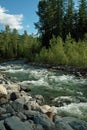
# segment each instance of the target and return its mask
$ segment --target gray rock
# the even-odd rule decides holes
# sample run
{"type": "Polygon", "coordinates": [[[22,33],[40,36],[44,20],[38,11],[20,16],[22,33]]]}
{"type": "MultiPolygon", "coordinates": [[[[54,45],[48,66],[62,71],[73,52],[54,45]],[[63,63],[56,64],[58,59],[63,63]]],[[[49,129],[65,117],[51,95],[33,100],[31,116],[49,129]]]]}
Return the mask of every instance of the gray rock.
{"type": "Polygon", "coordinates": [[[10,104],[6,104],[8,105],[5,105],[5,109],[7,110],[7,113],[9,113],[13,115],[15,112],[11,105],[10,104]]]}
{"type": "Polygon", "coordinates": [[[30,110],[25,110],[24,113],[27,117],[29,120],[34,120],[34,116],[38,116],[36,115],[41,114],[39,112],[30,110]]]}
{"type": "Polygon", "coordinates": [[[1,121],[0,123],[0,130],[6,130],[6,129],[3,123],[1,121]]]}
{"type": "Polygon", "coordinates": [[[17,116],[23,121],[27,120],[26,114],[25,116],[22,112],[19,112],[18,114],[17,112],[17,116]]]}
{"type": "Polygon", "coordinates": [[[38,125],[35,125],[35,130],[43,130],[43,128],[40,124],[36,124],[38,125]]]}
{"type": "Polygon", "coordinates": [[[31,130],[29,127],[29,123],[23,122],[17,117],[15,116],[8,118],[5,120],[5,126],[10,130],[31,130]]]}
{"type": "Polygon", "coordinates": [[[55,127],[54,123],[49,119],[47,115],[39,113],[40,112],[34,111],[27,111],[29,110],[25,111],[25,113],[28,119],[33,120],[35,124],[40,125],[41,125],[44,130],[56,130],[55,127]]]}
{"type": "Polygon", "coordinates": [[[0,108],[0,115],[6,113],[6,109],[1,107],[0,108]]]}
{"type": "Polygon", "coordinates": [[[0,84],[0,104],[3,104],[7,102],[8,100],[7,91],[3,84],[0,84]]]}
{"type": "Polygon", "coordinates": [[[25,121],[24,125],[25,123],[26,127],[28,125],[30,130],[35,130],[35,125],[33,121],[25,121]]]}
{"type": "Polygon", "coordinates": [[[24,109],[27,110],[31,110],[31,106],[30,102],[28,102],[24,104],[24,109]]]}
{"type": "Polygon", "coordinates": [[[38,115],[34,116],[34,121],[37,125],[38,124],[42,125],[45,130],[55,130],[55,126],[53,122],[44,114],[36,114],[38,115]]]}
{"type": "Polygon", "coordinates": [[[20,91],[20,86],[18,84],[12,83],[13,84],[9,84],[7,88],[12,91],[15,92],[13,91],[18,92],[20,91]]]}
{"type": "Polygon", "coordinates": [[[43,102],[44,104],[44,100],[45,101],[43,96],[41,95],[35,95],[35,100],[36,98],[37,103],[41,105],[43,102]]]}
{"type": "Polygon", "coordinates": [[[3,114],[0,116],[0,120],[4,120],[12,115],[9,113],[5,113],[7,114],[3,114]]]}
{"type": "Polygon", "coordinates": [[[24,106],[25,102],[26,102],[24,98],[18,98],[20,99],[16,99],[13,103],[12,101],[12,107],[13,107],[15,111],[19,112],[24,110],[24,106]]]}
{"type": "Polygon", "coordinates": [[[30,86],[25,86],[21,85],[20,88],[22,90],[26,92],[30,92],[32,90],[28,87],[30,86]]]}
{"type": "Polygon", "coordinates": [[[69,123],[69,124],[73,129],[74,130],[87,130],[87,122],[80,120],[75,120],[69,123]]]}
{"type": "Polygon", "coordinates": [[[76,118],[70,117],[66,117],[62,118],[58,120],[55,122],[56,126],[57,129],[60,130],[87,130],[87,122],[80,120],[76,118]]]}

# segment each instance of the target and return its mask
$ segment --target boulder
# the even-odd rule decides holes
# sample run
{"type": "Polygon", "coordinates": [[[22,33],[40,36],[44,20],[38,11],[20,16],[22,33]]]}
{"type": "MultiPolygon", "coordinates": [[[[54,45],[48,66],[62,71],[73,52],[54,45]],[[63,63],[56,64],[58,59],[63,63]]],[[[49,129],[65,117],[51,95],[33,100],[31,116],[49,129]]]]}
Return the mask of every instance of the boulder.
{"type": "Polygon", "coordinates": [[[5,120],[5,126],[10,130],[31,130],[29,126],[31,124],[24,122],[22,122],[17,116],[14,116],[10,117],[6,119],[5,120]]]}
{"type": "Polygon", "coordinates": [[[7,105],[3,106],[6,110],[8,114],[9,113],[12,114],[12,115],[16,113],[15,112],[13,108],[10,104],[5,104],[7,105]]]}
{"type": "Polygon", "coordinates": [[[82,120],[76,119],[78,118],[69,117],[66,117],[56,120],[55,125],[56,123],[56,128],[59,130],[87,130],[87,122],[86,122],[82,120]]]}
{"type": "Polygon", "coordinates": [[[46,114],[36,114],[38,115],[34,116],[34,122],[37,124],[39,124],[43,126],[44,130],[55,130],[55,124],[50,120],[46,114]]]}
{"type": "Polygon", "coordinates": [[[0,122],[0,130],[6,130],[5,126],[4,126],[3,122],[0,122]]]}
{"type": "Polygon", "coordinates": [[[21,91],[30,92],[32,90],[28,87],[30,86],[23,86],[21,85],[20,87],[21,91]]]}
{"type": "Polygon", "coordinates": [[[9,89],[7,90],[11,90],[13,93],[14,91],[19,92],[20,90],[20,86],[18,84],[12,83],[14,84],[9,84],[7,88],[9,89]]]}
{"type": "Polygon", "coordinates": [[[18,114],[17,112],[17,116],[23,121],[27,120],[27,116],[22,113],[23,112],[19,112],[18,114]]]}
{"type": "Polygon", "coordinates": [[[24,105],[26,102],[26,100],[22,97],[18,99],[16,99],[16,100],[12,102],[12,106],[16,112],[19,112],[24,110],[24,105]]]}
{"type": "Polygon", "coordinates": [[[43,102],[44,104],[44,100],[45,101],[43,96],[41,95],[35,95],[35,100],[36,98],[37,103],[41,105],[43,102]]]}
{"type": "Polygon", "coordinates": [[[0,85],[0,104],[6,103],[8,101],[8,97],[6,88],[1,84],[0,85]]]}
{"type": "Polygon", "coordinates": [[[4,113],[6,114],[2,114],[0,117],[0,120],[4,120],[12,115],[9,113],[4,113]]]}
{"type": "Polygon", "coordinates": [[[35,124],[40,125],[45,129],[43,130],[56,130],[55,127],[55,125],[49,118],[46,114],[43,114],[39,112],[35,111],[30,111],[26,110],[24,113],[27,117],[27,119],[29,119],[33,120],[35,124]]]}
{"type": "Polygon", "coordinates": [[[40,106],[40,108],[41,112],[46,113],[50,110],[51,107],[48,105],[42,105],[44,106],[40,106]]]}
{"type": "Polygon", "coordinates": [[[6,114],[6,109],[1,107],[0,108],[0,115],[4,114],[5,112],[6,114]]]}

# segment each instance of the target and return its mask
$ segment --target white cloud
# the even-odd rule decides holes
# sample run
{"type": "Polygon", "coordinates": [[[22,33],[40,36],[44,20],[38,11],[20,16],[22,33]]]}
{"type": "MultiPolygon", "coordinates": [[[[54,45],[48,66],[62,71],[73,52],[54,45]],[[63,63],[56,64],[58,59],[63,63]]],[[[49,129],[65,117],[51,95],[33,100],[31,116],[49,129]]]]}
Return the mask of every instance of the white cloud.
{"type": "Polygon", "coordinates": [[[0,6],[0,24],[3,25],[10,25],[8,26],[12,29],[15,28],[19,30],[23,28],[22,24],[23,14],[16,15],[7,13],[8,11],[4,8],[0,6]]]}

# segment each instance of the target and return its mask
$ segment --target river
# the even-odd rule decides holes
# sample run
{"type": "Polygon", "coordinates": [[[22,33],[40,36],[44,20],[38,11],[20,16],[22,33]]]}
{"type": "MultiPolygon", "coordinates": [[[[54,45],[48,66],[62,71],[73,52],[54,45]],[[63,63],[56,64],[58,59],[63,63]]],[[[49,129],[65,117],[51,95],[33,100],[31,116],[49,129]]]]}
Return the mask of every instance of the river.
{"type": "MultiPolygon", "coordinates": [[[[22,61],[8,61],[10,62],[5,62],[0,64],[0,71],[1,71],[11,78],[11,80],[21,85],[25,86],[29,86],[29,87],[31,90],[32,95],[39,94],[43,95],[46,100],[46,102],[50,103],[50,101],[57,97],[63,96],[61,97],[67,97],[80,98],[81,102],[78,103],[76,102],[63,106],[59,107],[59,111],[61,108],[61,112],[63,109],[63,112],[66,111],[71,114],[70,112],[72,111],[74,112],[72,113],[76,115],[77,111],[83,116],[83,114],[87,113],[87,78],[79,77],[74,76],[76,75],[66,73],[61,71],[54,71],[44,68],[32,66],[28,64],[26,64],[22,61]],[[76,110],[74,111],[72,110],[76,110]],[[81,113],[82,112],[84,113],[81,113]]],[[[64,112],[63,114],[65,114],[64,112]]],[[[87,114],[86,115],[87,117],[87,114]]]]}

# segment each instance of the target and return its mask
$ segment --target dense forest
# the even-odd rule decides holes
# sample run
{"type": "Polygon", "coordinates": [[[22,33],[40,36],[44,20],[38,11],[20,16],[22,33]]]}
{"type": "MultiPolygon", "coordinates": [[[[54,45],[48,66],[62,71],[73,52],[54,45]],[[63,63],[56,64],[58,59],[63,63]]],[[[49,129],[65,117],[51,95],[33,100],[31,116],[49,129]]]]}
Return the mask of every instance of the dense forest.
{"type": "Polygon", "coordinates": [[[30,61],[35,62],[48,64],[55,65],[71,65],[83,67],[87,67],[87,0],[78,0],[78,6],[76,6],[73,0],[40,0],[38,4],[38,11],[36,12],[40,20],[36,23],[34,23],[38,31],[38,36],[28,35],[26,30],[21,36],[16,29],[11,30],[8,25],[6,26],[4,31],[0,30],[0,59],[20,58],[26,58],[30,61]]]}

